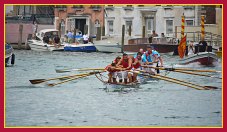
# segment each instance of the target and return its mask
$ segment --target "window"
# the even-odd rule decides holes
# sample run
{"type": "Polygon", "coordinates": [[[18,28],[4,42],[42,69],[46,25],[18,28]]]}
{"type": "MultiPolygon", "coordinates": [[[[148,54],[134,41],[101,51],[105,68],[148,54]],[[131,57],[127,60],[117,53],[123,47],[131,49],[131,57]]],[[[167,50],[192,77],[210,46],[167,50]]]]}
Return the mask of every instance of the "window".
{"type": "Polygon", "coordinates": [[[108,32],[109,34],[113,34],[113,20],[109,20],[108,23],[108,32]]]}
{"type": "Polygon", "coordinates": [[[192,20],[186,20],[186,26],[194,26],[194,21],[192,20]]]}
{"type": "Polygon", "coordinates": [[[166,20],[166,34],[173,33],[173,20],[166,20]]]}
{"type": "Polygon", "coordinates": [[[133,21],[130,20],[126,21],[126,32],[124,33],[128,34],[129,32],[129,26],[131,26],[131,33],[132,31],[132,22],[133,21]]]}

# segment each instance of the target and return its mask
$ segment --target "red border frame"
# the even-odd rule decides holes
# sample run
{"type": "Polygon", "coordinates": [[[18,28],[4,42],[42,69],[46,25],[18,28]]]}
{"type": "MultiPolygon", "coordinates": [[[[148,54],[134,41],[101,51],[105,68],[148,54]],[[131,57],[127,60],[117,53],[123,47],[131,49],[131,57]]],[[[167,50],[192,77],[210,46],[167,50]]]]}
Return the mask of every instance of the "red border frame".
{"type": "MultiPolygon", "coordinates": [[[[50,0],[49,1],[43,0],[39,0],[39,3],[35,2],[37,1],[25,0],[2,0],[0,1],[1,5],[0,4],[1,8],[0,7],[1,13],[1,17],[0,21],[2,24],[0,25],[1,27],[0,37],[1,36],[0,42],[1,42],[0,46],[2,50],[3,51],[4,51],[4,18],[4,4],[49,4],[49,3],[54,4],[70,4],[74,3],[81,4],[223,4],[223,17],[224,15],[225,13],[224,6],[225,8],[224,1],[218,0],[189,0],[191,1],[185,0],[161,0],[157,1],[145,0],[113,0],[115,1],[108,0],[110,1],[104,0],[85,0],[81,1],[65,0],[54,0],[56,1],[50,0]]],[[[13,128],[15,129],[9,128],[4,128],[4,76],[5,78],[4,69],[4,53],[5,52],[0,52],[2,59],[2,63],[0,63],[2,69],[1,72],[2,74],[0,83],[2,90],[0,94],[1,98],[0,109],[1,116],[0,114],[1,119],[0,123],[1,131],[24,131],[22,132],[29,131],[40,131],[39,129],[33,128],[13,128]]],[[[98,132],[105,131],[140,131],[147,132],[152,130],[148,128],[114,128],[116,129],[108,128],[75,128],[77,129],[71,128],[43,128],[42,131],[91,131],[100,131],[98,132]]],[[[202,128],[204,129],[198,128],[189,129],[187,128],[153,128],[151,129],[155,131],[173,131],[177,132],[184,131],[223,131],[225,126],[223,122],[223,128],[202,128]]],[[[226,38],[226,35],[224,33],[225,28],[224,24],[225,18],[224,16],[223,19],[223,38],[226,38]]],[[[223,57],[223,75],[225,75],[224,70],[224,66],[225,58],[223,57]]],[[[225,83],[224,76],[223,79],[223,88],[224,90],[225,83]]],[[[224,48],[224,39],[223,41],[223,50],[224,48]]],[[[223,116],[224,116],[224,107],[223,109],[223,116]]],[[[223,103],[224,101],[224,96],[223,98],[223,103]]],[[[226,54],[223,51],[224,55],[226,54]]],[[[223,117],[223,121],[224,121],[224,117],[223,117]]]]}

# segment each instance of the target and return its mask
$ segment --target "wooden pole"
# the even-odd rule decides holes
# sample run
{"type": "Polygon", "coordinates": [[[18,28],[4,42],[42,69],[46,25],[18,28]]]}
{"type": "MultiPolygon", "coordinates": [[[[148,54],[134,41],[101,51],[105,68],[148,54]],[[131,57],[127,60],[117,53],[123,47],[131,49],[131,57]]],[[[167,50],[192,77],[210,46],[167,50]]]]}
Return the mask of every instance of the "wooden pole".
{"type": "Polygon", "coordinates": [[[124,42],[125,30],[125,25],[122,25],[122,42],[121,40],[122,44],[121,51],[123,54],[124,50],[124,42]]]}
{"type": "Polygon", "coordinates": [[[21,23],[19,26],[19,33],[18,46],[19,51],[20,50],[22,46],[22,37],[23,29],[23,25],[21,23]]]}
{"type": "Polygon", "coordinates": [[[103,26],[102,29],[102,36],[105,36],[105,26],[103,26]]]}
{"type": "Polygon", "coordinates": [[[145,38],[145,26],[143,26],[142,31],[142,38],[145,38]]]}
{"type": "Polygon", "coordinates": [[[59,28],[58,26],[59,33],[60,34],[58,34],[61,39],[61,23],[59,23],[59,28]]]}
{"type": "Polygon", "coordinates": [[[96,40],[101,40],[101,27],[97,27],[97,31],[96,40]]]}
{"type": "Polygon", "coordinates": [[[128,35],[131,36],[131,25],[129,25],[129,28],[128,35]]]}

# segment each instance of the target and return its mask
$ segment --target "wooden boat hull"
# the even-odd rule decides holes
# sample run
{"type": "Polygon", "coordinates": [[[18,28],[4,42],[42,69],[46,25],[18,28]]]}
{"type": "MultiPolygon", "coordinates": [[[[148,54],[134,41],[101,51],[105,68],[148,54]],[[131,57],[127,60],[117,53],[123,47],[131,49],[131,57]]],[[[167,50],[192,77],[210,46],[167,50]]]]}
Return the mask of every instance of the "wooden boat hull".
{"type": "Polygon", "coordinates": [[[216,54],[212,52],[200,52],[196,54],[194,54],[189,56],[184,58],[184,59],[179,60],[179,64],[184,65],[192,63],[199,62],[199,64],[209,66],[215,65],[213,64],[218,61],[218,58],[216,54]]]}

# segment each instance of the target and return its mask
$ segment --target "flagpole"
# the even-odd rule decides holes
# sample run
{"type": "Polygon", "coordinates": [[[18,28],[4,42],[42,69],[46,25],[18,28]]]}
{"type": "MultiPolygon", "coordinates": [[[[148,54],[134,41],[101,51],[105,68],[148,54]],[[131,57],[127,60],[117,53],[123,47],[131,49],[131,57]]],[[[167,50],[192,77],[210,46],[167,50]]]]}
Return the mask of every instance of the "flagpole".
{"type": "Polygon", "coordinates": [[[181,40],[184,36],[184,32],[185,26],[185,17],[183,12],[181,27],[181,40]]]}
{"type": "Polygon", "coordinates": [[[204,27],[205,16],[203,15],[201,15],[201,41],[204,41],[205,35],[205,25],[204,27]]]}

